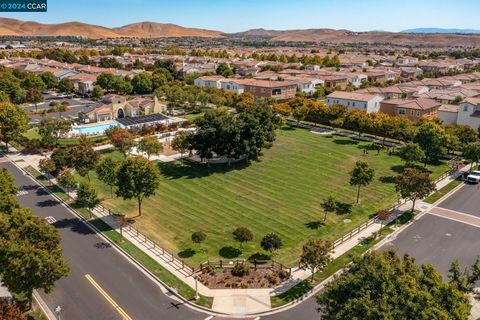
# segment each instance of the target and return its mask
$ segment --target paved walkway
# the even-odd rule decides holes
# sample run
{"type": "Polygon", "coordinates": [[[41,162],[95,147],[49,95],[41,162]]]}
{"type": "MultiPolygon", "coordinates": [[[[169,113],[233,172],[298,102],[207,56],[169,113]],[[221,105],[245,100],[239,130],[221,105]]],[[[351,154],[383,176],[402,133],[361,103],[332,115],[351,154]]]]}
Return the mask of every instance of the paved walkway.
{"type": "MultiPolygon", "coordinates": [[[[284,292],[300,282],[311,276],[311,271],[295,268],[292,269],[292,278],[286,282],[272,289],[212,289],[208,288],[199,282],[196,283],[195,278],[179,263],[177,259],[173,259],[169,253],[163,252],[161,248],[148,241],[143,235],[138,235],[134,229],[130,229],[124,227],[122,230],[124,237],[155,260],[162,266],[183,281],[193,289],[197,288],[199,293],[205,296],[214,297],[213,310],[219,312],[240,315],[271,311],[270,297],[284,292]]],[[[337,258],[354,247],[373,234],[381,229],[381,227],[390,221],[382,222],[377,221],[358,233],[348,240],[337,246],[332,254],[332,258],[337,258]]],[[[32,166],[38,170],[38,161],[43,157],[38,155],[21,155],[12,153],[9,158],[16,162],[21,167],[32,166]]],[[[119,226],[113,216],[99,209],[95,209],[94,214],[120,233],[119,226]]],[[[396,210],[391,216],[390,220],[392,220],[402,213],[411,209],[412,203],[407,202],[396,210]]],[[[458,174],[446,177],[437,183],[437,189],[439,189],[458,177],[458,174]]],[[[422,211],[430,209],[431,205],[417,200],[416,208],[422,211]]],[[[468,170],[468,166],[465,166],[462,171],[468,170]]]]}

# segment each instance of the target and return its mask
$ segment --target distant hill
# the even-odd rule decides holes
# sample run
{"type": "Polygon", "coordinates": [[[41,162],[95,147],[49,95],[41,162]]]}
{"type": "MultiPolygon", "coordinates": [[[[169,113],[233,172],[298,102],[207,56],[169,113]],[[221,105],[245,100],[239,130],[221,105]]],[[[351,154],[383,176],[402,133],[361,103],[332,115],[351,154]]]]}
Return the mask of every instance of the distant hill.
{"type": "Polygon", "coordinates": [[[413,29],[409,29],[401,31],[401,33],[421,33],[440,34],[480,34],[480,30],[474,29],[455,29],[433,28],[415,28],[413,29]]]}
{"type": "Polygon", "coordinates": [[[150,38],[171,37],[185,37],[189,36],[202,37],[220,37],[223,32],[192,28],[186,28],[172,24],[164,24],[152,22],[146,22],[136,23],[116,28],[110,28],[78,22],[73,22],[54,24],[44,24],[31,21],[25,21],[7,18],[0,18],[0,35],[31,36],[80,36],[94,39],[103,38],[130,37],[150,38]]]}
{"type": "Polygon", "coordinates": [[[0,35],[27,36],[80,36],[94,39],[105,38],[130,37],[145,38],[180,37],[202,37],[215,38],[219,37],[246,38],[258,38],[276,41],[307,42],[323,42],[333,44],[388,44],[410,46],[467,47],[475,47],[480,48],[480,30],[426,28],[406,30],[401,33],[380,31],[362,32],[354,32],[347,30],[338,30],[325,28],[293,30],[277,30],[253,29],[242,32],[228,34],[218,31],[195,28],[187,28],[173,24],[165,24],[153,22],[140,22],[114,28],[110,28],[78,22],[71,22],[55,24],[46,24],[30,21],[25,21],[7,18],[0,18],[0,35]],[[434,32],[441,29],[442,33],[434,32]]]}
{"type": "Polygon", "coordinates": [[[119,28],[114,28],[111,30],[123,36],[130,37],[150,38],[165,37],[220,37],[223,32],[202,29],[194,28],[186,28],[173,24],[165,24],[153,22],[142,22],[138,23],[135,23],[123,26],[119,28]]]}

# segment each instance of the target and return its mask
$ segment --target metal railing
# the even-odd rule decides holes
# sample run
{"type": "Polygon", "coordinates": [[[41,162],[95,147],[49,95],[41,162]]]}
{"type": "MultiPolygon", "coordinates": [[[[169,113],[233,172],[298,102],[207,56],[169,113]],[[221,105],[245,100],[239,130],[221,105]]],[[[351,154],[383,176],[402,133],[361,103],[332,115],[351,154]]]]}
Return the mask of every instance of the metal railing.
{"type": "MultiPolygon", "coordinates": [[[[187,276],[192,276],[195,272],[195,268],[186,263],[183,259],[178,258],[176,254],[173,253],[159,245],[157,243],[141,232],[126,219],[116,219],[116,223],[120,229],[120,233],[123,237],[124,232],[139,242],[143,246],[155,254],[160,257],[166,262],[175,267],[177,271],[182,271],[187,276]]],[[[115,214],[114,212],[100,204],[94,210],[103,216],[117,217],[121,217],[123,215],[115,214]]]]}

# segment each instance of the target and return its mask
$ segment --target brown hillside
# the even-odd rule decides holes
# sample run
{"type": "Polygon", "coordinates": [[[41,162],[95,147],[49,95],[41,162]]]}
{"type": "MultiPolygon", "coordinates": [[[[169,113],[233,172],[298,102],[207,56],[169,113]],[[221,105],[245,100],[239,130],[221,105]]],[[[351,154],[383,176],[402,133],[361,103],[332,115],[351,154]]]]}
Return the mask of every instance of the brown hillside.
{"type": "Polygon", "coordinates": [[[112,30],[123,36],[130,37],[152,38],[167,37],[183,37],[187,36],[196,37],[218,37],[222,35],[222,33],[218,31],[207,30],[203,29],[191,28],[186,28],[173,24],[164,24],[152,22],[139,22],[141,23],[136,23],[117,28],[113,28],[112,30]]]}
{"type": "Polygon", "coordinates": [[[94,39],[103,38],[128,37],[182,37],[186,36],[209,37],[218,37],[222,35],[222,32],[192,28],[186,28],[172,24],[164,24],[149,22],[136,23],[117,28],[108,28],[100,26],[77,22],[72,22],[56,24],[44,24],[31,21],[25,21],[7,18],[0,18],[0,35],[38,36],[81,36],[94,39]]]}

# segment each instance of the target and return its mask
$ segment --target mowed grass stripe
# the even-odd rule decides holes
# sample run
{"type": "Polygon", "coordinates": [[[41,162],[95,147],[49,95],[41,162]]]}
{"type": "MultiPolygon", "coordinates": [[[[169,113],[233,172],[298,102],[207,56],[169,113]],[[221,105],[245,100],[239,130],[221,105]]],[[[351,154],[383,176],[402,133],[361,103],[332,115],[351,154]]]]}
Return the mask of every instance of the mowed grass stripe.
{"type": "MultiPolygon", "coordinates": [[[[232,238],[231,232],[237,227],[244,226],[252,230],[255,240],[246,245],[240,257],[246,258],[257,252],[262,252],[258,242],[266,232],[276,232],[283,238],[284,246],[278,253],[275,259],[288,265],[294,264],[301,250],[301,246],[308,237],[319,237],[334,240],[365,221],[379,209],[389,207],[397,198],[391,178],[396,175],[402,163],[398,157],[372,151],[364,156],[362,148],[369,144],[343,137],[331,137],[314,134],[302,129],[278,130],[277,140],[272,148],[265,151],[260,160],[247,166],[242,164],[207,166],[185,162],[159,163],[162,174],[161,185],[155,196],[144,201],[144,216],[135,219],[138,226],[161,244],[178,253],[190,248],[197,252],[191,257],[187,257],[186,261],[192,264],[219,257],[219,251],[225,246],[239,247],[232,238]],[[372,184],[361,189],[360,204],[355,204],[356,188],[349,185],[349,173],[357,160],[366,160],[376,171],[375,179],[372,184]],[[312,224],[322,222],[324,214],[319,204],[331,195],[338,201],[351,206],[351,212],[340,215],[329,213],[325,224],[315,229],[312,224]],[[191,232],[203,230],[207,235],[206,241],[200,247],[190,241],[191,232]],[[200,253],[199,247],[207,250],[207,254],[200,253]],[[350,223],[343,223],[345,218],[351,219],[350,223]]],[[[138,214],[135,202],[116,199],[105,199],[108,206],[133,215],[138,214]]],[[[432,177],[437,176],[446,169],[445,164],[433,167],[432,177]]],[[[99,193],[108,194],[108,188],[101,183],[99,193]]],[[[92,175],[92,181],[96,181],[96,176],[92,175]]],[[[112,156],[118,157],[115,151],[112,156]]]]}

